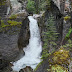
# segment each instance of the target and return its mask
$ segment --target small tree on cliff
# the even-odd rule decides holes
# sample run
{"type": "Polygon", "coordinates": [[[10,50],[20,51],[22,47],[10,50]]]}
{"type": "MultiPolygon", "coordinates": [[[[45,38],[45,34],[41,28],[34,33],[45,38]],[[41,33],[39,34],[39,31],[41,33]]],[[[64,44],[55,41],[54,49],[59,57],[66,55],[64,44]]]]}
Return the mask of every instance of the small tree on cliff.
{"type": "Polygon", "coordinates": [[[30,0],[28,0],[27,6],[26,7],[28,12],[31,13],[35,13],[35,5],[34,7],[35,2],[30,0]]]}
{"type": "Polygon", "coordinates": [[[47,58],[50,53],[52,53],[52,50],[53,52],[55,48],[57,44],[56,45],[56,40],[58,35],[57,34],[59,33],[56,33],[56,27],[54,25],[55,21],[54,23],[54,17],[51,15],[47,21],[46,30],[44,33],[44,39],[43,52],[42,56],[43,58],[47,58]]]}

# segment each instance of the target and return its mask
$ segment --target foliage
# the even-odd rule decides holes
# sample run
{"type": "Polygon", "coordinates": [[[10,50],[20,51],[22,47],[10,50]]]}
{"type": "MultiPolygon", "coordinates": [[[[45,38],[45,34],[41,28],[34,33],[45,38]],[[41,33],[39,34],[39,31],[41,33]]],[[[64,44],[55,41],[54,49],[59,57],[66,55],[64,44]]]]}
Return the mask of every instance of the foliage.
{"type": "Polygon", "coordinates": [[[57,65],[52,65],[50,70],[49,68],[48,71],[53,72],[68,72],[67,69],[61,66],[56,64],[57,65]]]}
{"type": "Polygon", "coordinates": [[[51,0],[28,0],[27,9],[29,13],[39,13],[40,11],[44,11],[46,8],[47,6],[47,9],[50,9],[50,6],[51,2],[50,4],[51,0]]]}
{"type": "Polygon", "coordinates": [[[34,7],[35,2],[30,0],[28,0],[27,7],[26,7],[28,12],[31,13],[35,13],[35,5],[34,7]]]}
{"type": "Polygon", "coordinates": [[[45,10],[45,9],[47,2],[46,1],[42,1],[40,4],[39,9],[41,10],[45,10]]]}
{"type": "Polygon", "coordinates": [[[65,37],[65,38],[69,38],[70,35],[72,31],[72,28],[70,28],[68,32],[65,37]]]}
{"type": "Polygon", "coordinates": [[[10,24],[12,26],[23,24],[20,22],[8,20],[8,22],[7,20],[8,24],[10,24]]]}
{"type": "Polygon", "coordinates": [[[59,64],[68,64],[69,53],[70,52],[64,49],[65,48],[60,48],[59,50],[54,53],[53,54],[53,58],[52,58],[54,62],[54,63],[59,64]]]}
{"type": "Polygon", "coordinates": [[[54,25],[54,17],[51,15],[47,21],[48,24],[46,26],[46,31],[44,33],[44,42],[43,49],[42,58],[46,58],[52,53],[53,53],[57,44],[55,42],[57,38],[57,34],[59,33],[56,33],[56,29],[54,25]]]}
{"type": "Polygon", "coordinates": [[[0,0],[0,5],[5,5],[6,4],[6,0],[0,0]]]}
{"type": "Polygon", "coordinates": [[[13,14],[8,18],[11,19],[16,19],[17,17],[17,15],[13,14]]]}
{"type": "Polygon", "coordinates": [[[65,16],[64,19],[66,21],[70,19],[72,17],[70,16],[65,16]]]}

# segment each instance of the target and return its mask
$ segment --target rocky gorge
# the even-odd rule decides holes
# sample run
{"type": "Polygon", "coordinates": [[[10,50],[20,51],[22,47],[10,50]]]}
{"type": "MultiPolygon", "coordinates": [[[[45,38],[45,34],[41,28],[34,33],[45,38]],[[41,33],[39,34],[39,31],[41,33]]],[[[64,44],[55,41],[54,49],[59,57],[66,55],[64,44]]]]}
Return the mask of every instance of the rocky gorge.
{"type": "Polygon", "coordinates": [[[24,53],[23,48],[27,46],[29,43],[30,37],[30,33],[29,22],[28,16],[32,16],[33,14],[34,19],[36,19],[38,23],[40,34],[41,39],[42,43],[42,52],[41,54],[42,58],[42,62],[39,63],[35,70],[34,70],[29,66],[25,66],[27,67],[22,69],[18,72],[55,72],[55,69],[58,72],[70,72],[72,71],[71,67],[72,69],[72,48],[71,42],[72,38],[72,7],[71,5],[72,1],[68,0],[47,0],[47,4],[45,3],[44,9],[40,9],[40,7],[42,0],[37,1],[35,0],[3,0],[3,3],[2,0],[0,2],[0,72],[15,72],[17,71],[13,71],[11,67],[14,65],[10,62],[13,62],[18,61],[20,59],[25,55],[25,51],[24,53]],[[31,7],[31,11],[29,7],[32,5],[28,6],[28,3],[32,1],[35,1],[35,5],[36,11],[35,9],[31,7]],[[57,66],[60,71],[59,71],[55,68],[57,68],[57,66]],[[46,36],[44,35],[48,35],[49,37],[46,36]],[[47,48],[43,47],[46,46],[47,46],[47,48]],[[44,44],[48,43],[47,44],[47,45],[44,44]],[[33,11],[35,10],[36,12],[33,11]],[[56,40],[55,38],[56,36],[56,40]],[[51,33],[48,33],[49,32],[51,33]]]}

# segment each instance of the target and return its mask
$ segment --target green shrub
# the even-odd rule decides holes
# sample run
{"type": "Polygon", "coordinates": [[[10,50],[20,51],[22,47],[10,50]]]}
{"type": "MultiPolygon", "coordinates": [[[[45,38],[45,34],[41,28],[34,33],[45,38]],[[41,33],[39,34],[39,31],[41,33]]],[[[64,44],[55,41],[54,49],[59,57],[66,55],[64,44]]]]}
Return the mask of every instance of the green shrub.
{"type": "Polygon", "coordinates": [[[14,14],[10,16],[9,19],[16,19],[17,17],[18,16],[14,14]]]}
{"type": "Polygon", "coordinates": [[[35,5],[34,7],[35,2],[30,0],[28,0],[27,7],[26,7],[28,12],[31,13],[35,13],[35,5]]]}

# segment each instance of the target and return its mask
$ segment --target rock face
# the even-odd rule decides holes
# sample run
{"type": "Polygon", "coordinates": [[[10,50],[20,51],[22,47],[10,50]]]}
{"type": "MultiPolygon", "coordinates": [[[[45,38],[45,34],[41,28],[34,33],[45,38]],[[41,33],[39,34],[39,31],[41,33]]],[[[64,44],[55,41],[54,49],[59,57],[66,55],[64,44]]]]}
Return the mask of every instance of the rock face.
{"type": "MultiPolygon", "coordinates": [[[[11,6],[10,2],[11,4],[10,0],[6,0],[5,4],[4,5],[0,5],[0,15],[2,18],[0,20],[2,20],[5,25],[8,25],[7,21],[10,21],[8,20],[13,21],[22,22],[22,24],[20,25],[8,27],[0,31],[0,54],[1,52],[0,61],[0,72],[3,71],[1,72],[6,72],[6,71],[7,70],[7,71],[8,72],[11,72],[9,71],[6,69],[4,69],[8,66],[9,66],[9,62],[15,61],[16,60],[20,58],[20,53],[22,56],[23,51],[23,47],[27,46],[29,39],[30,35],[29,30],[29,21],[27,17],[27,15],[28,15],[26,11],[22,11],[22,13],[20,12],[19,14],[19,12],[15,15],[19,16],[15,19],[14,20],[10,20],[10,19],[6,17],[8,7],[10,7],[10,13],[12,10],[11,11],[11,6]],[[21,52],[22,50],[22,54],[21,52]]],[[[1,23],[0,25],[0,30],[1,28],[1,23]]],[[[10,14],[9,12],[8,16],[10,14]]]]}
{"type": "Polygon", "coordinates": [[[35,72],[49,72],[47,70],[49,67],[48,59],[47,59],[45,60],[44,60],[35,72]]]}
{"type": "Polygon", "coordinates": [[[46,25],[49,23],[47,21],[51,15],[55,18],[54,19],[55,23],[54,24],[56,28],[57,33],[59,33],[58,36],[59,44],[62,39],[63,29],[63,14],[61,14],[59,9],[58,8],[54,3],[55,2],[51,1],[51,5],[50,8],[51,6],[50,10],[47,9],[43,16],[43,18],[42,16],[39,20],[39,25],[41,34],[42,42],[44,38],[43,37],[43,32],[46,31],[46,25]]]}
{"type": "Polygon", "coordinates": [[[64,12],[65,0],[52,0],[54,3],[58,8],[63,15],[64,13],[64,12]]]}
{"type": "Polygon", "coordinates": [[[7,9],[7,5],[3,5],[1,6],[0,7],[0,16],[2,16],[6,15],[7,9]]]}
{"type": "MultiPolygon", "coordinates": [[[[20,51],[23,51],[23,47],[27,46],[29,39],[30,34],[29,31],[29,21],[27,17],[24,19],[23,18],[22,25],[18,26],[20,27],[16,26],[12,27],[8,30],[6,31],[0,32],[0,53],[1,53],[3,58],[4,58],[6,62],[5,63],[3,62],[4,65],[2,66],[0,66],[1,67],[5,68],[3,66],[7,64],[7,66],[9,62],[14,61],[19,58],[20,58],[19,55],[20,57],[19,53],[20,55],[20,51]]],[[[7,19],[6,18],[6,20],[7,20],[7,19]]],[[[16,20],[17,20],[17,19],[16,18],[16,20]]],[[[19,20],[20,20],[20,19],[19,18],[19,20]]]]}
{"type": "Polygon", "coordinates": [[[28,45],[30,36],[29,25],[29,19],[27,18],[25,18],[22,23],[22,26],[19,34],[18,43],[18,48],[21,50],[23,50],[23,47],[26,47],[28,45]]]}
{"type": "MultiPolygon", "coordinates": [[[[64,37],[65,39],[65,36],[67,33],[71,25],[69,21],[65,24],[64,21],[64,17],[63,19],[64,15],[64,2],[60,2],[60,10],[59,8],[56,4],[58,3],[54,4],[56,3],[54,1],[55,1],[57,0],[55,0],[53,1],[52,1],[51,0],[51,4],[50,8],[51,6],[50,10],[47,9],[45,13],[45,17],[39,21],[39,25],[41,33],[42,41],[44,40],[42,32],[46,30],[45,26],[47,23],[47,19],[49,19],[50,15],[54,16],[55,22],[54,24],[56,28],[57,33],[59,33],[58,36],[58,42],[57,40],[58,45],[61,45],[61,42],[64,37]],[[61,5],[62,5],[62,6],[61,7],[61,5]],[[67,26],[67,24],[68,24],[68,25],[67,26]]],[[[48,65],[48,59],[47,59],[44,61],[43,62],[35,72],[49,72],[47,71],[49,63],[48,65]]],[[[59,1],[60,0],[58,0],[58,1],[59,1]]]]}
{"type": "Polygon", "coordinates": [[[5,59],[2,55],[1,53],[0,56],[0,72],[2,72],[3,68],[7,67],[8,65],[8,61],[6,60],[5,59]]]}
{"type": "Polygon", "coordinates": [[[18,31],[17,33],[9,35],[6,33],[0,33],[0,51],[5,58],[10,61],[12,61],[14,57],[15,58],[16,58],[19,52],[17,41],[18,41],[18,31]]]}

